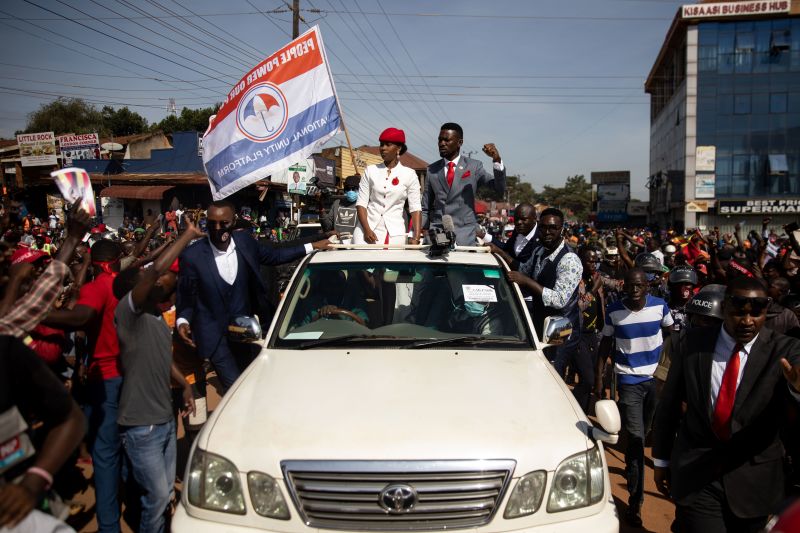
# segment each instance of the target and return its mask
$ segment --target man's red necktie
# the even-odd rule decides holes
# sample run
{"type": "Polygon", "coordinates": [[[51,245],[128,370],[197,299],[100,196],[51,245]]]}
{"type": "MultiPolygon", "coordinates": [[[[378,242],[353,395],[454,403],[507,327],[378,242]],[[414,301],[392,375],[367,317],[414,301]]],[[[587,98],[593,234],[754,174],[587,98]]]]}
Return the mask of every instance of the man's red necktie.
{"type": "Polygon", "coordinates": [[[735,400],[737,384],[740,366],[740,361],[739,352],[743,349],[742,345],[738,344],[734,348],[733,352],[726,366],[717,398],[712,421],[712,427],[716,435],[722,440],[726,440],[730,438],[731,429],[730,424],[735,400]]]}
{"type": "Polygon", "coordinates": [[[446,176],[447,181],[449,187],[452,187],[453,182],[455,173],[454,172],[455,163],[451,160],[448,164],[448,170],[446,176]]]}

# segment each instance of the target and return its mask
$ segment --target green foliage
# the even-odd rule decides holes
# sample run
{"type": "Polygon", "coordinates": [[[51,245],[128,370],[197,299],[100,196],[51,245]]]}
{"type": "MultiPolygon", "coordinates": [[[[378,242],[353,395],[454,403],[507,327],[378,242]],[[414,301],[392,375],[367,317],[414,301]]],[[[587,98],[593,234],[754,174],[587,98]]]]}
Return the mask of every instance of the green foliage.
{"type": "Polygon", "coordinates": [[[108,131],[102,135],[106,136],[110,135],[117,136],[131,135],[141,133],[147,131],[147,120],[137,113],[132,111],[127,107],[115,110],[114,108],[105,105],[101,110],[104,126],[108,131]]]}
{"type": "Polygon", "coordinates": [[[566,212],[570,218],[575,218],[579,220],[586,220],[591,210],[591,184],[587,182],[582,174],[568,177],[563,187],[556,187],[546,184],[541,192],[536,192],[530,183],[524,182],[517,176],[508,176],[505,196],[497,194],[492,188],[480,187],[476,195],[479,199],[487,201],[507,201],[513,205],[517,205],[524,202],[533,204],[540,203],[556,207],[566,212]]]}
{"type": "Polygon", "coordinates": [[[99,111],[92,105],[79,98],[60,98],[47,104],[42,104],[39,109],[29,114],[26,128],[22,133],[30,133],[52,131],[57,135],[72,133],[97,133],[102,137],[127,135],[145,132],[147,128],[147,120],[136,112],[131,111],[126,107],[116,110],[106,105],[99,111]]]}
{"type": "Polygon", "coordinates": [[[218,104],[213,107],[198,109],[191,109],[184,107],[181,111],[180,115],[170,115],[158,123],[152,125],[151,131],[161,131],[167,134],[177,131],[193,131],[204,132],[207,130],[210,116],[217,113],[221,104],[218,104]]]}
{"type": "Polygon", "coordinates": [[[21,133],[31,133],[52,131],[57,135],[68,133],[90,133],[99,132],[103,127],[103,118],[100,112],[93,106],[80,99],[74,98],[61,98],[47,104],[42,104],[39,109],[29,114],[26,127],[21,133]]]}

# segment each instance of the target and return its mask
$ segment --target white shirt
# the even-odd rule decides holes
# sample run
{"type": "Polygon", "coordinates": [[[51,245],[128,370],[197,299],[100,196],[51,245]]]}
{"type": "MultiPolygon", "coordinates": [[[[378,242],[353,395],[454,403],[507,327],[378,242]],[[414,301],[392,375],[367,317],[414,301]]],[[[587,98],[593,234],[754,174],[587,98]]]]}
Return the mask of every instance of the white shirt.
{"type": "MultiPolygon", "coordinates": [[[[502,160],[499,162],[493,162],[493,167],[495,170],[502,171],[504,170],[504,166],[502,160]]],[[[445,178],[449,167],[450,160],[443,158],[445,173],[445,178]]],[[[452,161],[454,164],[454,172],[458,165],[460,158],[460,153],[452,161]]]]}
{"type": "MultiPolygon", "coordinates": [[[[711,371],[711,384],[709,392],[712,412],[714,410],[726,367],[732,355],[736,342],[728,333],[723,326],[722,327],[716,343],[713,355],[711,371]]],[[[737,390],[742,378],[749,354],[758,336],[757,334],[750,342],[744,345],[743,349],[738,352],[740,362],[736,385],[737,390]]]]}
{"type": "Polygon", "coordinates": [[[514,246],[515,255],[519,255],[528,243],[533,239],[538,226],[538,224],[535,224],[532,230],[526,235],[517,235],[514,246]]]}
{"type": "Polygon", "coordinates": [[[221,250],[215,247],[209,238],[209,242],[218,271],[221,277],[227,284],[232,285],[236,278],[238,270],[238,258],[235,252],[236,248],[235,241],[230,237],[230,243],[226,250],[221,250]]]}

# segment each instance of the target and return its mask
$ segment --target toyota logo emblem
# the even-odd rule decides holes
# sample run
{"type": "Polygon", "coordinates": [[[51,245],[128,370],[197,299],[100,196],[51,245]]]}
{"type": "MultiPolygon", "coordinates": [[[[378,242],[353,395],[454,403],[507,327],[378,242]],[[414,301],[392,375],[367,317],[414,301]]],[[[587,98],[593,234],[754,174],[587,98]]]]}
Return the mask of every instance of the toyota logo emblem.
{"type": "Polygon", "coordinates": [[[382,508],[392,514],[398,514],[410,512],[414,508],[418,501],[418,496],[416,491],[413,487],[403,484],[397,484],[386,487],[380,494],[379,499],[379,503],[382,508]]]}

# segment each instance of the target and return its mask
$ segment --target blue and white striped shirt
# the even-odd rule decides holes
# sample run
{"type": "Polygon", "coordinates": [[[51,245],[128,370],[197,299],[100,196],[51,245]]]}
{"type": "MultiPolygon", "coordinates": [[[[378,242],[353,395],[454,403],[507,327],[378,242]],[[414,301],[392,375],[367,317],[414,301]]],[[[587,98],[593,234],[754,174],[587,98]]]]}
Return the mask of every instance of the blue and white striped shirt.
{"type": "Polygon", "coordinates": [[[607,305],[605,325],[602,332],[604,336],[615,337],[616,349],[613,356],[614,366],[620,384],[635,384],[650,380],[658,365],[663,346],[663,338],[661,328],[672,326],[674,321],[666,303],[663,299],[647,294],[645,306],[639,311],[631,311],[620,301],[607,305]]]}

